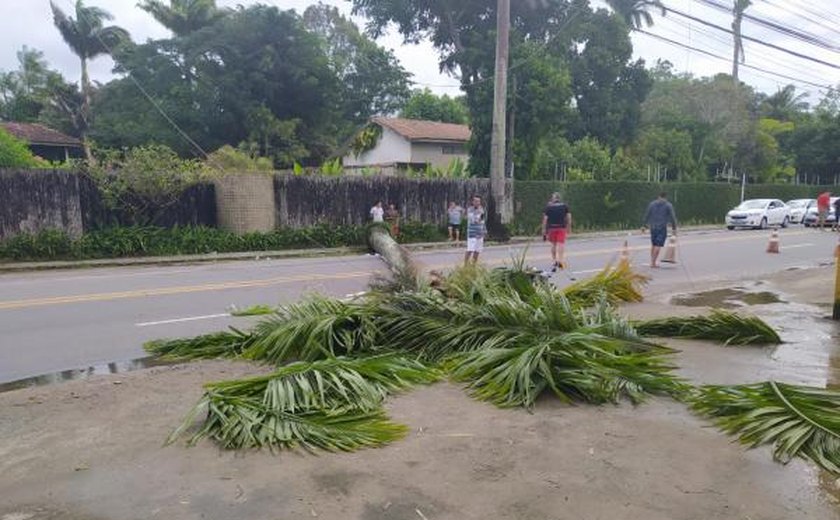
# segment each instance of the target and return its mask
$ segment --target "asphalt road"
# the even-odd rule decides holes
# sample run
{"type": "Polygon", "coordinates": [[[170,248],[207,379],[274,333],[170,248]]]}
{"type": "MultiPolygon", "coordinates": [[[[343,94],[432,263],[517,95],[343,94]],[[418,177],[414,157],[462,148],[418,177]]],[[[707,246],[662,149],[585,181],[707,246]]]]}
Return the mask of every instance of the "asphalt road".
{"type": "MultiPolygon", "coordinates": [[[[227,316],[230,306],[286,303],[298,300],[304,294],[313,292],[341,296],[363,290],[373,273],[386,271],[381,259],[370,256],[347,256],[330,258],[245,261],[187,265],[107,268],[21,273],[0,275],[0,383],[34,376],[144,357],[142,343],[160,337],[180,337],[221,330],[232,324],[247,326],[247,319],[227,316]]],[[[781,255],[764,253],[770,232],[748,231],[721,231],[687,232],[679,236],[679,264],[656,270],[648,269],[648,239],[638,233],[628,237],[634,266],[654,277],[647,293],[664,294],[672,287],[688,283],[699,291],[716,281],[750,279],[792,267],[808,267],[831,261],[838,234],[791,227],[781,232],[781,255]]],[[[616,259],[625,237],[573,239],[567,246],[572,276],[586,277],[616,259]]],[[[427,269],[445,269],[462,261],[463,250],[454,248],[414,253],[427,269]]],[[[525,245],[489,247],[481,258],[486,265],[500,265],[526,249],[525,245]]],[[[536,241],[527,248],[528,263],[540,267],[550,265],[549,245],[536,241]]],[[[556,274],[557,284],[568,284],[569,274],[556,274]]]]}

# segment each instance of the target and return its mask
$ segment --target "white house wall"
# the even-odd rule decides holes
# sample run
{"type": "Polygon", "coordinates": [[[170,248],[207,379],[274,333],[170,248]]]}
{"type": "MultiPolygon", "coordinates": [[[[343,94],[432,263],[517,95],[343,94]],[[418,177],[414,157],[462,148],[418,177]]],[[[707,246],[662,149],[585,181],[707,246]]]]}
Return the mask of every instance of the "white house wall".
{"type": "Polygon", "coordinates": [[[411,162],[412,150],[411,143],[392,130],[383,127],[382,135],[378,143],[374,148],[359,155],[355,156],[352,152],[344,157],[343,164],[348,167],[357,167],[369,165],[380,165],[396,163],[406,163],[411,162]]]}
{"type": "Polygon", "coordinates": [[[465,153],[461,154],[443,154],[444,147],[449,147],[453,146],[439,143],[431,143],[415,142],[412,145],[410,162],[416,164],[429,164],[434,167],[447,168],[454,159],[459,158],[466,165],[469,159],[469,155],[465,153]]]}

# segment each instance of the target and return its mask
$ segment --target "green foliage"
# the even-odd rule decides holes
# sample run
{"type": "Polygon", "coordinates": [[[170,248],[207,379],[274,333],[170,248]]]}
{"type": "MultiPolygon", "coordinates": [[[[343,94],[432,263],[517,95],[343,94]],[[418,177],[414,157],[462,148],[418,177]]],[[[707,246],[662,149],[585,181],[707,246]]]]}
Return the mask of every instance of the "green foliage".
{"type": "Polygon", "coordinates": [[[178,202],[180,194],[187,188],[196,184],[209,177],[209,168],[203,163],[196,160],[182,159],[171,149],[163,145],[151,145],[132,149],[122,154],[107,150],[103,152],[98,163],[89,167],[87,173],[94,181],[102,194],[104,203],[113,210],[119,209],[131,223],[142,225],[154,221],[154,215],[148,217],[148,210],[158,214],[178,202]]]}
{"type": "Polygon", "coordinates": [[[445,94],[440,97],[427,88],[413,92],[400,113],[400,117],[410,119],[434,121],[459,124],[468,124],[468,112],[466,106],[461,98],[452,98],[445,94]]]}
{"type": "Polygon", "coordinates": [[[40,160],[33,155],[27,146],[26,143],[16,138],[0,127],[0,168],[28,168],[43,167],[46,161],[40,160]]]}
{"type": "Polygon", "coordinates": [[[265,172],[271,172],[275,169],[270,158],[253,155],[242,150],[236,149],[229,145],[226,145],[211,153],[207,158],[207,165],[211,168],[225,172],[252,172],[256,171],[265,172]]]}
{"type": "Polygon", "coordinates": [[[737,435],[741,443],[753,448],[763,445],[772,445],[774,449],[774,459],[785,464],[795,457],[808,459],[835,475],[840,475],[840,416],[837,412],[840,407],[840,393],[829,390],[771,382],[757,384],[734,386],[708,386],[700,388],[691,399],[692,408],[698,413],[714,420],[717,425],[728,434],[737,435]]]}
{"type": "Polygon", "coordinates": [[[337,157],[332,160],[327,161],[321,166],[320,170],[320,174],[326,176],[341,176],[344,171],[341,158],[337,157]]]}
{"type": "Polygon", "coordinates": [[[649,278],[633,271],[628,262],[620,262],[615,267],[607,266],[599,273],[589,278],[578,281],[566,287],[563,291],[564,295],[575,305],[583,307],[590,307],[596,305],[604,299],[611,304],[615,304],[623,302],[641,302],[643,298],[641,291],[642,286],[648,282],[649,278]]]}
{"type": "Polygon", "coordinates": [[[231,358],[240,356],[251,340],[252,336],[237,329],[232,328],[228,331],[198,336],[192,338],[161,340],[154,340],[144,344],[144,349],[151,354],[156,355],[167,361],[184,361],[202,359],[231,358]]]}
{"type": "Polygon", "coordinates": [[[167,442],[174,442],[189,428],[201,412],[207,410],[207,418],[200,430],[188,439],[191,445],[206,437],[212,438],[228,449],[258,448],[290,448],[299,446],[309,450],[348,451],[385,444],[402,437],[408,428],[388,421],[381,407],[383,401],[388,395],[418,384],[427,384],[439,379],[439,374],[419,363],[394,354],[355,359],[333,358],[319,361],[291,363],[266,376],[207,384],[204,396],[179,428],[174,431],[167,442]]]}
{"type": "Polygon", "coordinates": [[[382,135],[383,129],[380,125],[374,123],[370,123],[365,125],[362,130],[358,132],[353,141],[351,148],[354,153],[357,157],[362,154],[373,149],[378,143],[382,135]]]}
{"type": "Polygon", "coordinates": [[[734,313],[718,309],[707,316],[696,316],[684,318],[667,318],[634,323],[634,326],[640,334],[648,336],[676,337],[713,340],[722,342],[727,345],[770,344],[778,344],[782,342],[777,332],[760,318],[754,317],[744,317],[734,313]]]}
{"type": "Polygon", "coordinates": [[[231,316],[238,317],[246,317],[268,315],[273,314],[277,312],[277,308],[266,305],[258,304],[242,309],[235,309],[230,312],[231,316]]]}
{"type": "MultiPolygon", "coordinates": [[[[23,233],[0,242],[0,259],[9,261],[85,259],[154,256],[167,256],[197,254],[342,247],[364,247],[366,243],[367,226],[334,226],[326,224],[302,229],[280,229],[265,233],[256,232],[243,235],[238,235],[219,229],[203,227],[179,227],[171,228],[149,227],[117,227],[94,231],[74,240],[61,231],[49,230],[34,234],[23,233]]],[[[446,240],[445,232],[436,225],[407,222],[401,226],[400,241],[404,243],[446,240]]]]}
{"type": "MultiPolygon", "coordinates": [[[[721,183],[670,183],[614,182],[571,182],[529,181],[517,183],[514,194],[516,213],[515,223],[519,233],[532,235],[537,233],[545,206],[551,193],[560,192],[564,201],[568,204],[574,219],[574,229],[638,229],[647,206],[661,191],[665,191],[675,208],[679,222],[702,224],[721,223],[727,211],[736,205],[740,199],[740,190],[738,186],[721,183]]],[[[748,198],[754,193],[765,192],[774,198],[788,192],[786,186],[770,186],[762,187],[750,185],[747,191],[748,198]]],[[[791,193],[809,193],[812,188],[804,187],[792,187],[791,193]]]]}

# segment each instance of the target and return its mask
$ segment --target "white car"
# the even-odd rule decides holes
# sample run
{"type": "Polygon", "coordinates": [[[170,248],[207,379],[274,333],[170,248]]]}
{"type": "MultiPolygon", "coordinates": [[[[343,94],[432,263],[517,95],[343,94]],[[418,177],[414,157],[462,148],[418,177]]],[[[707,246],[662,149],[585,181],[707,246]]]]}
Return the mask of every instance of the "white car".
{"type": "Polygon", "coordinates": [[[786,228],[790,220],[790,210],[781,200],[773,199],[752,199],[743,201],[740,205],[728,212],[725,219],[727,228],[731,230],[737,227],[747,227],[761,229],[778,225],[786,228]]]}
{"type": "Polygon", "coordinates": [[[809,209],[812,207],[816,208],[816,199],[795,199],[787,202],[786,204],[790,209],[790,222],[796,224],[802,224],[809,209]]]}

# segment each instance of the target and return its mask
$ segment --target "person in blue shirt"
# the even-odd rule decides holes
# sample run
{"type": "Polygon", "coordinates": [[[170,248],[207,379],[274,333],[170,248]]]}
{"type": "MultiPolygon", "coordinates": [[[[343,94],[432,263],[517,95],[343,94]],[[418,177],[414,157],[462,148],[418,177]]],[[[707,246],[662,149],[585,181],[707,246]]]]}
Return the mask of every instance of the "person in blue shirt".
{"type": "Polygon", "coordinates": [[[483,250],[485,236],[487,232],[486,227],[486,214],[480,197],[476,195],[472,199],[472,204],[467,210],[466,214],[467,226],[467,249],[464,261],[465,265],[473,264],[477,263],[479,255],[483,250]]]}
{"type": "Polygon", "coordinates": [[[671,203],[667,199],[667,193],[661,192],[657,198],[649,204],[643,220],[643,225],[642,230],[650,229],[651,244],[650,265],[653,268],[658,268],[658,259],[661,249],[665,244],[667,237],[667,227],[669,223],[672,225],[675,236],[677,232],[677,223],[674,209],[671,203]]]}

